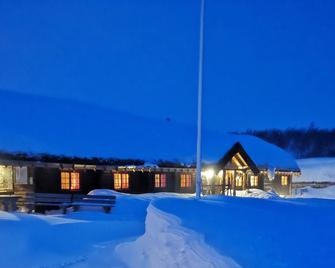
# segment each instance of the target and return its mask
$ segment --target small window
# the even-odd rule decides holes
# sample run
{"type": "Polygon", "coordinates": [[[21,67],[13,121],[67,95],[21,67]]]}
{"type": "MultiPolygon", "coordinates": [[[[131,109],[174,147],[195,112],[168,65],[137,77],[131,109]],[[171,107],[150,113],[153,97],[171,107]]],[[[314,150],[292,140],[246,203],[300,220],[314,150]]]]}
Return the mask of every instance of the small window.
{"type": "Polygon", "coordinates": [[[64,190],[69,190],[70,188],[70,173],[68,172],[61,172],[61,189],[64,190]]]}
{"type": "Polygon", "coordinates": [[[23,184],[28,184],[28,171],[27,167],[16,167],[15,170],[15,182],[16,184],[20,184],[25,185],[23,184]]]}
{"type": "Polygon", "coordinates": [[[114,189],[121,189],[121,174],[119,173],[115,173],[114,176],[114,189]]]}
{"type": "Polygon", "coordinates": [[[258,176],[251,175],[250,178],[250,185],[251,187],[255,187],[258,186],[258,176]]]}
{"type": "Polygon", "coordinates": [[[70,189],[73,190],[79,190],[80,188],[80,174],[77,172],[72,172],[71,175],[71,184],[70,189]]]}
{"type": "Polygon", "coordinates": [[[129,187],[129,174],[125,173],[114,173],[114,189],[128,189],[129,187]]]}
{"type": "Polygon", "coordinates": [[[191,187],[192,183],[192,175],[190,174],[181,174],[180,187],[183,188],[187,188],[191,187]]]}
{"type": "Polygon", "coordinates": [[[243,181],[242,176],[237,175],[236,178],[236,179],[235,183],[236,187],[242,187],[243,181]]]}
{"type": "Polygon", "coordinates": [[[166,186],[166,174],[155,174],[155,188],[165,188],[166,186]]]}
{"type": "Polygon", "coordinates": [[[129,174],[127,174],[123,173],[121,177],[122,177],[122,181],[121,188],[124,189],[128,189],[129,187],[129,174]]]}
{"type": "Polygon", "coordinates": [[[283,186],[287,186],[288,184],[288,176],[281,176],[281,185],[283,186]]]}
{"type": "Polygon", "coordinates": [[[80,190],[80,174],[77,172],[61,172],[61,189],[64,190],[74,190],[72,191],[80,190]]]}

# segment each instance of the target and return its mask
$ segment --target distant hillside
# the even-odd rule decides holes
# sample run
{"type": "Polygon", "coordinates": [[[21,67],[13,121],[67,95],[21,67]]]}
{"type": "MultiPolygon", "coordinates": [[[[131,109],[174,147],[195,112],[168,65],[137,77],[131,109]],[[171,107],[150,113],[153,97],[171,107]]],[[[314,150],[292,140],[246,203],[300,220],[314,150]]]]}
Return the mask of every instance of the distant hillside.
{"type": "Polygon", "coordinates": [[[291,128],[284,130],[273,129],[261,130],[249,130],[240,134],[246,134],[255,136],[274,144],[292,153],[297,158],[325,157],[335,157],[335,129],[320,129],[311,124],[311,127],[299,129],[295,128],[291,128]]]}

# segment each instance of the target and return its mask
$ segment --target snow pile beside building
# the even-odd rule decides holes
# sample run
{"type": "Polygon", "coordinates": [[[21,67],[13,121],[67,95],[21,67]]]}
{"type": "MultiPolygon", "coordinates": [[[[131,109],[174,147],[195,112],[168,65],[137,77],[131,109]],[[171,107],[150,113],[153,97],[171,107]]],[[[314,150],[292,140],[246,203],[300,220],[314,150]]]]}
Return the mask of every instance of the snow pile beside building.
{"type": "Polygon", "coordinates": [[[298,164],[301,169],[301,171],[302,175],[294,178],[295,183],[296,182],[335,182],[335,158],[311,158],[307,159],[301,159],[297,160],[298,164]]]}
{"type": "Polygon", "coordinates": [[[219,254],[212,248],[205,243],[203,237],[195,232],[181,226],[181,220],[173,215],[165,213],[151,205],[147,208],[146,229],[145,234],[133,242],[129,242],[119,245],[116,250],[123,261],[130,267],[145,267],[149,268],[160,267],[191,267],[195,268],[218,267],[240,267],[231,259],[223,256],[219,254]]]}

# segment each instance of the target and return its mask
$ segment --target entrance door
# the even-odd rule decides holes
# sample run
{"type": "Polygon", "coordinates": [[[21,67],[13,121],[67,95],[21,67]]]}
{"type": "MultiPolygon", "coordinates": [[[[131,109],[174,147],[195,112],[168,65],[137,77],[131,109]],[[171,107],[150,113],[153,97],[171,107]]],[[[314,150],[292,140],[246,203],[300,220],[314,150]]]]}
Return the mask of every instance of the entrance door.
{"type": "Polygon", "coordinates": [[[2,166],[0,166],[0,192],[12,192],[13,190],[13,172],[12,167],[2,166]]]}

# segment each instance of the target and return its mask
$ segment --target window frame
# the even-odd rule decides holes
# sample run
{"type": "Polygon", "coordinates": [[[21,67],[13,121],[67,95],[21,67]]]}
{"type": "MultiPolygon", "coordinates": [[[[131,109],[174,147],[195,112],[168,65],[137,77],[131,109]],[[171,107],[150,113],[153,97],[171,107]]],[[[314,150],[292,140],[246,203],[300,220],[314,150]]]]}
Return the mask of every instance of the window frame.
{"type": "Polygon", "coordinates": [[[80,191],[80,184],[81,186],[80,179],[80,172],[76,171],[61,171],[61,182],[60,187],[62,191],[80,191]]]}
{"type": "Polygon", "coordinates": [[[180,188],[188,188],[192,187],[192,174],[188,173],[182,173],[180,176],[180,188]]]}
{"type": "Polygon", "coordinates": [[[253,187],[258,187],[259,185],[259,179],[257,175],[250,175],[250,186],[253,187]]]}
{"type": "Polygon", "coordinates": [[[117,190],[128,190],[129,188],[129,175],[128,173],[116,172],[117,173],[113,173],[114,185],[114,189],[117,190]]]}
{"type": "Polygon", "coordinates": [[[281,186],[288,186],[289,184],[289,180],[288,175],[281,175],[281,186]]]}
{"type": "Polygon", "coordinates": [[[154,187],[157,188],[166,188],[166,174],[164,173],[156,173],[154,179],[154,187]]]}

